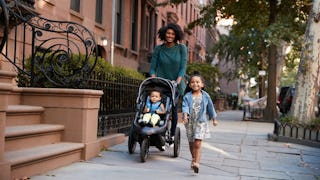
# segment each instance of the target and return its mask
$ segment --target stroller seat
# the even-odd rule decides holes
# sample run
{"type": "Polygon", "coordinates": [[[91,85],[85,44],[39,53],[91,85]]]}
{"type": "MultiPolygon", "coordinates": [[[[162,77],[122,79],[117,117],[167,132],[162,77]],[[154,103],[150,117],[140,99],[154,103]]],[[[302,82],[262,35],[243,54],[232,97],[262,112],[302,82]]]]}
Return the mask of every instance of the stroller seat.
{"type": "MultiPolygon", "coordinates": [[[[143,124],[143,122],[139,122],[140,121],[141,121],[144,114],[145,113],[141,113],[139,120],[138,118],[138,122],[140,125],[141,126],[145,126],[149,127],[158,128],[162,127],[166,124],[167,118],[166,118],[168,113],[169,115],[171,107],[170,104],[170,97],[165,95],[163,95],[161,101],[162,104],[164,104],[165,112],[164,114],[158,114],[160,118],[160,120],[153,126],[151,123],[143,124]]],[[[148,100],[150,99],[146,98],[146,102],[145,102],[144,101],[144,105],[145,107],[146,103],[148,100]]],[[[142,110],[144,108],[143,106],[142,110]]]]}
{"type": "Polygon", "coordinates": [[[176,95],[176,88],[173,83],[169,80],[158,77],[150,77],[145,80],[140,84],[139,91],[136,102],[136,113],[135,118],[129,132],[128,139],[128,149],[130,154],[134,153],[137,142],[140,144],[140,156],[141,162],[145,162],[147,157],[149,153],[149,147],[154,146],[162,151],[164,151],[158,148],[165,146],[165,142],[169,142],[173,143],[173,157],[178,157],[180,150],[180,130],[177,126],[176,130],[173,142],[170,133],[170,129],[171,125],[170,120],[170,116],[172,112],[172,107],[175,106],[178,99],[175,95],[176,95]],[[165,110],[165,114],[161,114],[157,126],[153,127],[147,126],[143,126],[139,124],[139,119],[143,118],[143,110],[146,104],[149,93],[156,88],[159,89],[162,95],[161,101],[164,105],[165,110]]]}

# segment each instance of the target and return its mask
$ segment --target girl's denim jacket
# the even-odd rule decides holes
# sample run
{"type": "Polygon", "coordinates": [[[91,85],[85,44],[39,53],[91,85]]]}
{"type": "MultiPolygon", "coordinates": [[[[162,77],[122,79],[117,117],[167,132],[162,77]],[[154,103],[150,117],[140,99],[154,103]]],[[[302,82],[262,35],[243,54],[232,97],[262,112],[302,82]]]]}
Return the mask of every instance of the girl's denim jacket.
{"type": "MultiPolygon", "coordinates": [[[[202,90],[202,98],[201,107],[199,115],[199,122],[208,122],[207,115],[209,116],[209,120],[214,119],[215,119],[217,115],[212,101],[208,93],[202,90]]],[[[184,95],[183,100],[182,107],[182,111],[183,113],[192,114],[192,106],[193,102],[192,97],[192,92],[189,92],[184,95]]]]}

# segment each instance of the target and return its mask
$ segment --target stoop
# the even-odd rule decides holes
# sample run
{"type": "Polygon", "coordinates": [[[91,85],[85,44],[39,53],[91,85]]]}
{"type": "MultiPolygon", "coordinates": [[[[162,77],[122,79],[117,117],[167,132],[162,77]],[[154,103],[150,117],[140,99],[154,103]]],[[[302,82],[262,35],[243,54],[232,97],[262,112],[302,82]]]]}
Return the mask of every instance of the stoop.
{"type": "Polygon", "coordinates": [[[106,149],[109,147],[119,144],[123,143],[125,140],[125,134],[119,133],[117,134],[112,134],[102,137],[98,138],[98,139],[100,142],[100,148],[101,150],[106,149]]]}

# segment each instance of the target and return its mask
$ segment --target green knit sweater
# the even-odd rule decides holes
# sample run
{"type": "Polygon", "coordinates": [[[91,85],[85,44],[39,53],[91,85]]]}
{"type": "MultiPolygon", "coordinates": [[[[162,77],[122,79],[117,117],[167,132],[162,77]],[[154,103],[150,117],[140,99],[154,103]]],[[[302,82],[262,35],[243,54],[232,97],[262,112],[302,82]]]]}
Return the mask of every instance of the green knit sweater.
{"type": "MultiPolygon", "coordinates": [[[[163,44],[155,47],[154,52],[152,56],[150,71],[149,70],[150,75],[155,75],[158,77],[160,77],[171,80],[176,80],[179,76],[183,78],[186,72],[187,58],[188,60],[187,47],[183,44],[177,44],[172,47],[168,47],[163,44]]],[[[182,81],[179,87],[179,92],[182,94],[186,86],[184,81],[182,81]]]]}

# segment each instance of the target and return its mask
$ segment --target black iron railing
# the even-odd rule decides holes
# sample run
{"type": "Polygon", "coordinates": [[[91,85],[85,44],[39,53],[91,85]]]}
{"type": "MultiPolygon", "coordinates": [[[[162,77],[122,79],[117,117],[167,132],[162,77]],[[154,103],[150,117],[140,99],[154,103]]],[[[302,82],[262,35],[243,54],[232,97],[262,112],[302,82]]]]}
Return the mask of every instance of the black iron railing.
{"type": "Polygon", "coordinates": [[[303,140],[305,140],[317,142],[319,143],[320,141],[320,131],[319,129],[315,129],[299,125],[298,125],[287,123],[282,122],[278,120],[275,120],[274,125],[274,133],[276,136],[280,136],[285,137],[303,140]]]}
{"type": "Polygon", "coordinates": [[[116,114],[104,115],[99,115],[98,124],[98,136],[101,137],[109,134],[118,133],[123,133],[126,135],[128,134],[130,127],[135,116],[135,112],[127,113],[116,114]]]}
{"type": "Polygon", "coordinates": [[[98,124],[98,136],[103,136],[112,133],[127,133],[135,114],[136,101],[140,80],[132,79],[113,74],[93,72],[97,59],[96,55],[98,49],[94,38],[91,32],[85,27],[74,22],[50,20],[42,17],[35,13],[32,8],[34,1],[30,0],[25,0],[26,3],[16,0],[0,0],[0,59],[4,59],[12,65],[19,75],[18,82],[20,85],[34,87],[48,87],[85,88],[103,90],[104,93],[100,100],[100,104],[98,124]]]}
{"type": "Polygon", "coordinates": [[[113,74],[109,73],[102,73],[93,72],[90,77],[87,81],[87,88],[103,90],[104,93],[100,99],[100,103],[98,125],[98,136],[103,136],[107,134],[114,133],[123,133],[127,134],[128,131],[135,116],[136,104],[136,99],[138,94],[139,86],[142,80],[134,79],[113,74]]]}
{"type": "Polygon", "coordinates": [[[43,79],[47,79],[46,87],[71,87],[75,88],[75,86],[81,87],[83,83],[95,66],[97,59],[97,46],[93,34],[87,28],[80,24],[74,22],[50,20],[42,17],[35,13],[32,8],[21,1],[15,0],[6,1],[0,0],[1,10],[1,34],[0,55],[14,66],[20,75],[24,77],[24,82],[25,86],[38,87],[44,86],[43,79]],[[10,31],[10,36],[7,35],[10,31]]]}

